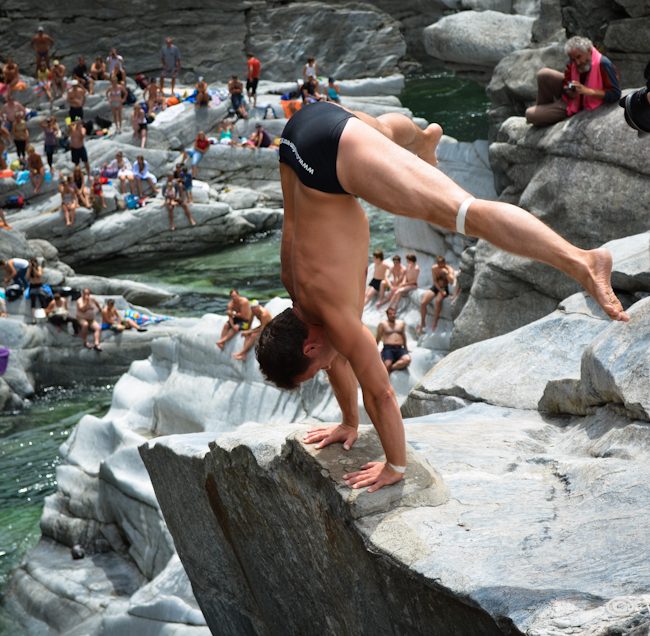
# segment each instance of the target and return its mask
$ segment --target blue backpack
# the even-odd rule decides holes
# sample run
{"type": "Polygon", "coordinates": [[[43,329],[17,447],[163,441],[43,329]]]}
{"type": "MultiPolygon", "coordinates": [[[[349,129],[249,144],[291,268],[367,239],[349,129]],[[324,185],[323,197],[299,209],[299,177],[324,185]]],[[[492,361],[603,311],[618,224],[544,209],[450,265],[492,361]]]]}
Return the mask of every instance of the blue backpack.
{"type": "Polygon", "coordinates": [[[125,196],[126,205],[127,209],[136,209],[140,207],[140,202],[138,197],[134,194],[129,194],[125,196]]]}

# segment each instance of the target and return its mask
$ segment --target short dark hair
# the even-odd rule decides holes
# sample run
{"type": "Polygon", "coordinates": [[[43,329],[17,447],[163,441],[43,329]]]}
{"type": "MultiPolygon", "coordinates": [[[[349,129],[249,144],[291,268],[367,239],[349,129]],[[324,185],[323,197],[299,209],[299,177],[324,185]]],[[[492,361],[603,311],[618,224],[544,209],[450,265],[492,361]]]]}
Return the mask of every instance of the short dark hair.
{"type": "Polygon", "coordinates": [[[382,260],[384,259],[384,254],[382,250],[377,250],[373,252],[373,257],[378,258],[382,260]]]}
{"type": "Polygon", "coordinates": [[[417,258],[415,254],[413,253],[409,253],[407,254],[406,255],[406,260],[410,261],[414,263],[417,262],[417,258]]]}
{"type": "Polygon", "coordinates": [[[304,342],[308,335],[307,325],[290,308],[275,316],[261,333],[256,348],[256,356],[261,369],[266,378],[280,388],[289,389],[294,389],[299,385],[295,378],[306,371],[310,362],[309,358],[304,355],[303,348],[304,342]]]}

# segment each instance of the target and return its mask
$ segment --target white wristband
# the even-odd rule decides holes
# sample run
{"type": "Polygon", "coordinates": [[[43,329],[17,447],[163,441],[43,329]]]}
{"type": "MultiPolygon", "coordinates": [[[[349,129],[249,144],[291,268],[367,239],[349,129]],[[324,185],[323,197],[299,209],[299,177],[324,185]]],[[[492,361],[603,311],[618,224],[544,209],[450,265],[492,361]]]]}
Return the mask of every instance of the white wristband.
{"type": "Polygon", "coordinates": [[[398,473],[403,474],[404,474],[406,470],[406,466],[398,466],[391,463],[387,462],[387,465],[393,470],[398,473]]]}
{"type": "Polygon", "coordinates": [[[468,209],[471,204],[475,201],[474,197],[470,196],[462,202],[459,208],[457,213],[456,224],[456,229],[458,233],[465,235],[465,220],[468,209]]]}

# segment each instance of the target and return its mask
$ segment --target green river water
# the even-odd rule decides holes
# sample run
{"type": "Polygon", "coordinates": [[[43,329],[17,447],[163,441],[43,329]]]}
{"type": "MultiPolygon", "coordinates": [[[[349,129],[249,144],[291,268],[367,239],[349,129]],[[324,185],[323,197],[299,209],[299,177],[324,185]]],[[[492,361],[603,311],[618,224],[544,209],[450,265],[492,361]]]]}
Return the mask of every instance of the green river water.
{"type": "MultiPolygon", "coordinates": [[[[102,415],[110,405],[112,386],[93,387],[81,386],[74,389],[51,388],[39,395],[30,407],[17,414],[0,414],[0,594],[13,568],[39,537],[38,525],[44,498],[56,490],[55,469],[58,462],[58,448],[81,417],[87,413],[102,415]]],[[[201,315],[206,312],[223,313],[229,289],[235,286],[248,297],[263,301],[285,293],[280,281],[279,245],[281,233],[277,231],[258,236],[217,252],[182,258],[167,257],[164,262],[132,263],[122,260],[78,269],[82,273],[120,277],[157,285],[179,293],[179,301],[157,308],[172,315],[201,315]]],[[[408,79],[400,100],[418,116],[440,123],[447,134],[463,142],[487,137],[487,99],[483,88],[472,82],[458,78],[448,72],[432,69],[408,79]]],[[[370,211],[371,249],[382,248],[388,255],[395,247],[392,217],[384,213],[370,211]]],[[[0,611],[0,634],[12,633],[11,628],[5,625],[0,611]]]]}

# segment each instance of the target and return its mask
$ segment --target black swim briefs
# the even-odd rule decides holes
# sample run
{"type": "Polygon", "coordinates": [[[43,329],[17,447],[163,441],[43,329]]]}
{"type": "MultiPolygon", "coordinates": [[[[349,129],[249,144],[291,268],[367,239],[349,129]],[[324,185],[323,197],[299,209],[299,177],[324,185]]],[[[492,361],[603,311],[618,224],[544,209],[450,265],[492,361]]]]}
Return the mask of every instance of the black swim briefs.
{"type": "Polygon", "coordinates": [[[339,182],[336,172],[336,164],[339,140],[347,121],[355,115],[330,102],[317,102],[304,107],[293,115],[286,125],[281,135],[279,154],[281,162],[288,164],[294,171],[305,186],[327,193],[338,194],[347,194],[339,182]]]}

